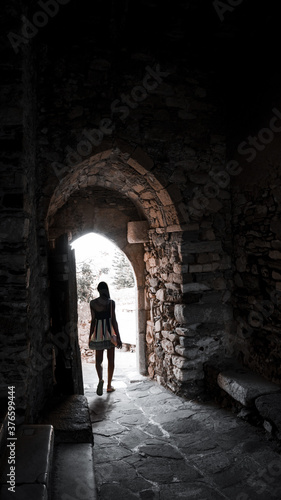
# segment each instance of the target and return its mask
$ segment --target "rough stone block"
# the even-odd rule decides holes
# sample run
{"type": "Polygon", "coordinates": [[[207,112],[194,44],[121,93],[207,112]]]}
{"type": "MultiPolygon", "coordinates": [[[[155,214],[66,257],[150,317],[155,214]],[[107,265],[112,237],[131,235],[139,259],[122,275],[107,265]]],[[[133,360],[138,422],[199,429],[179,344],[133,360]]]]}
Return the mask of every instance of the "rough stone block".
{"type": "Polygon", "coordinates": [[[179,336],[194,337],[194,330],[191,330],[187,328],[178,328],[180,327],[176,328],[176,332],[179,336]]]}
{"type": "Polygon", "coordinates": [[[217,261],[216,263],[208,264],[203,264],[202,267],[202,272],[213,272],[217,270],[220,266],[220,265],[217,261]]]}
{"type": "Polygon", "coordinates": [[[156,299],[160,301],[160,302],[164,302],[165,301],[166,291],[165,289],[159,289],[156,294],[156,299]]]}
{"type": "Polygon", "coordinates": [[[156,288],[157,287],[159,282],[158,278],[152,277],[150,278],[149,279],[149,283],[152,288],[156,288]]]}
{"type": "Polygon", "coordinates": [[[154,340],[154,326],[153,322],[149,321],[147,322],[146,335],[146,341],[148,344],[152,344],[154,340]]]}
{"type": "Polygon", "coordinates": [[[219,374],[217,379],[218,385],[237,401],[238,401],[245,406],[253,406],[255,399],[262,395],[280,392],[281,396],[281,390],[279,386],[266,380],[258,374],[252,372],[246,368],[243,367],[224,371],[219,374]]]}
{"type": "Polygon", "coordinates": [[[170,225],[166,227],[166,229],[167,233],[180,232],[181,230],[181,226],[178,224],[172,224],[174,225],[170,225]]]}
{"type": "Polygon", "coordinates": [[[154,352],[150,354],[148,358],[150,363],[153,363],[154,364],[156,360],[156,356],[154,352]]]}
{"type": "Polygon", "coordinates": [[[163,188],[162,184],[161,184],[153,174],[149,172],[150,173],[145,174],[145,176],[144,176],[146,180],[155,191],[160,192],[163,188]]]}
{"type": "Polygon", "coordinates": [[[162,332],[162,336],[166,339],[167,339],[172,342],[175,341],[178,337],[178,335],[174,333],[172,333],[169,331],[164,331],[164,329],[162,332]]]}
{"type": "Polygon", "coordinates": [[[203,379],[204,375],[203,370],[196,370],[192,369],[188,370],[183,370],[179,368],[175,367],[174,366],[173,371],[174,375],[177,380],[181,382],[185,382],[203,379]]]}
{"type": "Polygon", "coordinates": [[[172,204],[172,201],[170,196],[168,192],[164,189],[163,189],[159,191],[158,190],[157,195],[160,201],[164,206],[168,206],[172,204]]]}
{"type": "Polygon", "coordinates": [[[22,217],[8,217],[4,220],[2,220],[0,226],[1,238],[3,241],[7,241],[11,243],[18,242],[22,242],[22,240],[26,239],[28,235],[29,231],[29,219],[22,217]]]}
{"type": "Polygon", "coordinates": [[[162,322],[160,319],[155,322],[155,327],[154,325],[155,332],[160,332],[162,329],[162,322]]]}
{"type": "Polygon", "coordinates": [[[279,436],[279,440],[281,436],[281,393],[277,393],[264,395],[259,397],[255,401],[255,405],[261,416],[265,419],[269,421],[274,424],[278,431],[279,436]]]}
{"type": "Polygon", "coordinates": [[[272,259],[276,260],[280,260],[281,258],[281,252],[277,250],[274,250],[269,252],[269,257],[272,259]]]}
{"type": "Polygon", "coordinates": [[[133,222],[128,222],[127,227],[127,239],[129,243],[144,243],[149,241],[148,230],[149,229],[147,221],[131,221],[133,222]]]}
{"type": "Polygon", "coordinates": [[[191,360],[190,354],[192,349],[183,347],[184,346],[177,345],[175,348],[175,353],[184,358],[188,360],[190,368],[195,369],[197,366],[199,358],[202,362],[203,357],[204,357],[200,351],[199,350],[198,348],[197,352],[197,356],[194,354],[196,354],[195,351],[197,350],[193,350],[194,357],[191,360]]]}
{"type": "Polygon", "coordinates": [[[203,241],[199,241],[197,242],[185,242],[182,246],[182,253],[183,255],[191,253],[200,253],[213,252],[217,252],[222,250],[221,243],[220,241],[209,241],[201,242],[203,241]]]}
{"type": "Polygon", "coordinates": [[[189,268],[189,272],[192,273],[199,273],[203,272],[203,266],[200,264],[196,264],[194,265],[190,265],[189,268]]]}
{"type": "MultiPolygon", "coordinates": [[[[178,263],[174,263],[173,266],[173,272],[177,274],[180,274],[182,271],[182,265],[178,263]]],[[[184,271],[187,272],[187,271],[188,270],[184,271]]]]}
{"type": "Polygon", "coordinates": [[[179,274],[174,273],[170,273],[168,278],[171,282],[181,284],[183,281],[183,277],[179,274]]]}
{"type": "Polygon", "coordinates": [[[183,357],[182,356],[178,356],[174,355],[176,356],[172,356],[172,362],[175,367],[177,367],[181,369],[188,369],[189,365],[189,361],[183,357]]]}
{"type": "Polygon", "coordinates": [[[183,293],[196,292],[201,292],[206,291],[211,289],[210,287],[202,283],[187,283],[182,285],[182,291],[183,293]]]}
{"type": "Polygon", "coordinates": [[[199,323],[217,323],[221,324],[232,319],[232,309],[230,306],[219,304],[206,305],[198,304],[191,304],[187,305],[183,304],[176,304],[174,312],[176,321],[181,325],[183,324],[188,325],[199,323]]]}
{"type": "MultiPolygon", "coordinates": [[[[202,356],[202,352],[197,348],[191,348],[184,345],[177,345],[175,349],[175,351],[186,359],[193,360],[197,358],[202,356]]],[[[184,339],[184,337],[180,337],[183,339],[184,339]]]]}
{"type": "Polygon", "coordinates": [[[175,352],[174,349],[173,343],[170,341],[166,339],[165,339],[163,340],[162,340],[161,344],[165,352],[170,353],[170,354],[175,352]]]}
{"type": "Polygon", "coordinates": [[[88,402],[86,397],[81,395],[74,395],[70,396],[67,396],[55,398],[51,401],[50,408],[47,409],[42,423],[47,423],[54,426],[56,442],[79,442],[92,443],[92,430],[89,411],[88,402]]]}
{"type": "Polygon", "coordinates": [[[159,262],[158,259],[154,258],[156,257],[151,257],[148,262],[149,262],[150,269],[151,268],[157,267],[159,266],[159,262]]]}

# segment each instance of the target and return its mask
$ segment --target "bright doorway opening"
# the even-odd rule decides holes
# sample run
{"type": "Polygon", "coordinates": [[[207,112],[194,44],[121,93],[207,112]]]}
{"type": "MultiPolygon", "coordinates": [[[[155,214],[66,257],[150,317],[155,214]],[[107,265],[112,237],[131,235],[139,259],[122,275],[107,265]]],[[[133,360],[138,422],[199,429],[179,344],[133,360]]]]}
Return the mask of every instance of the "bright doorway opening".
{"type": "Polygon", "coordinates": [[[91,317],[89,302],[98,296],[97,286],[100,281],[104,281],[108,284],[111,298],[116,302],[116,315],[123,344],[122,353],[127,352],[133,353],[135,358],[136,345],[137,341],[137,290],[135,274],[133,268],[125,254],[110,240],[96,233],[89,233],[70,243],[73,250],[75,250],[78,305],[78,334],[82,363],[95,363],[94,351],[91,351],[88,347],[88,343],[91,317]]]}

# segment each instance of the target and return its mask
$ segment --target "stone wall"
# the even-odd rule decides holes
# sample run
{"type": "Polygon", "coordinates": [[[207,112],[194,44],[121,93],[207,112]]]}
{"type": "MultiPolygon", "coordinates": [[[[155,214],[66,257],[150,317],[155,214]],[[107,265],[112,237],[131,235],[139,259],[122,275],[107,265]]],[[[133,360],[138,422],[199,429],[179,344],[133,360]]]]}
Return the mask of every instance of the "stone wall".
{"type": "Polygon", "coordinates": [[[200,224],[193,224],[188,232],[180,233],[159,233],[150,231],[150,243],[145,246],[145,258],[147,272],[146,283],[147,300],[149,301],[149,316],[146,335],[148,374],[175,392],[184,392],[190,396],[203,390],[203,363],[214,355],[225,355],[229,353],[229,336],[233,328],[231,298],[232,276],[230,259],[223,249],[222,242],[217,240],[206,240],[206,233],[199,230],[200,224]],[[198,238],[204,234],[204,242],[198,238]]]}
{"type": "Polygon", "coordinates": [[[10,2],[3,8],[3,30],[1,34],[1,62],[3,73],[1,84],[1,239],[0,247],[1,255],[1,310],[0,314],[1,362],[0,393],[3,398],[7,398],[7,386],[14,385],[18,417],[30,422],[34,420],[50,391],[52,384],[51,361],[42,358],[42,350],[46,341],[45,337],[49,326],[46,254],[46,241],[38,229],[36,190],[37,192],[36,149],[35,131],[36,125],[36,107],[35,74],[33,52],[30,43],[25,43],[16,54],[7,35],[11,33],[20,33],[21,25],[22,6],[20,2],[10,2]]]}
{"type": "MultiPolygon", "coordinates": [[[[200,205],[201,194],[211,181],[210,171],[223,168],[225,160],[225,138],[222,133],[223,123],[216,79],[212,73],[206,74],[194,65],[195,52],[174,57],[169,43],[154,53],[150,50],[137,49],[123,50],[115,57],[107,44],[97,41],[95,53],[88,49],[97,34],[85,30],[79,44],[79,54],[75,40],[78,34],[66,31],[64,44],[68,43],[72,49],[64,52],[48,41],[40,54],[40,77],[38,142],[39,146],[38,163],[42,176],[42,221],[47,220],[50,235],[69,230],[74,235],[95,228],[119,241],[128,221],[147,220],[150,228],[151,241],[145,245],[145,264],[137,263],[129,244],[125,250],[132,263],[138,267],[138,277],[144,273],[140,266],[146,266],[147,278],[145,305],[140,307],[140,317],[148,313],[146,362],[151,376],[176,391],[181,390],[184,385],[198,387],[195,381],[203,381],[202,363],[213,352],[225,349],[231,313],[227,308],[231,286],[229,244],[230,195],[226,189],[221,188],[213,194],[211,189],[207,190],[208,207],[200,205]],[[114,194],[114,190],[128,200],[126,205],[114,194]],[[197,321],[203,307],[206,312],[201,322],[197,321]],[[222,315],[220,301],[227,312],[222,315]],[[108,195],[111,191],[112,206],[108,195]],[[135,215],[131,209],[135,205],[135,215]],[[118,218],[118,206],[121,212],[118,218]]],[[[96,10],[93,22],[97,24],[100,11],[96,10]]],[[[139,331],[143,338],[143,327],[139,331]]],[[[122,239],[121,248],[126,246],[122,239]]]]}
{"type": "MultiPolygon", "coordinates": [[[[110,1],[96,2],[94,10],[89,2],[57,2],[60,11],[47,19],[47,23],[33,32],[25,31],[26,37],[17,52],[11,45],[6,31],[20,32],[23,11],[32,20],[38,21],[38,2],[6,2],[1,65],[6,73],[2,80],[1,197],[1,339],[1,395],[5,396],[7,384],[17,384],[17,408],[31,422],[52,390],[52,355],[49,351],[50,299],[48,256],[49,241],[69,232],[75,237],[95,229],[115,240],[134,264],[139,284],[140,339],[146,337],[144,357],[150,375],[174,391],[186,391],[191,395],[202,387],[204,361],[214,354],[240,354],[244,362],[274,380],[280,380],[279,319],[279,292],[281,287],[280,240],[279,149],[270,165],[276,175],[265,173],[262,183],[245,183],[241,177],[233,187],[232,199],[225,169],[226,143],[232,151],[236,145],[225,137],[225,106],[230,114],[230,134],[246,133],[255,117],[262,118],[259,90],[255,88],[253,102],[248,102],[253,90],[249,84],[244,95],[244,84],[249,73],[254,87],[260,75],[249,70],[241,81],[241,67],[232,69],[236,46],[236,16],[229,17],[227,24],[219,23],[213,6],[203,9],[204,1],[180,2],[174,17],[162,2],[160,14],[155,2],[121,2],[122,9],[110,1]],[[127,225],[132,222],[146,223],[149,230],[149,239],[134,233],[133,244],[127,241],[127,225]],[[248,111],[259,108],[259,113],[244,121],[244,106],[248,103],[248,111]],[[232,305],[239,330],[233,328],[232,305]],[[211,23],[210,9],[216,21],[211,23]]],[[[242,57],[244,71],[249,67],[248,55],[242,57]]],[[[240,54],[247,54],[241,37],[240,54]]],[[[254,61],[260,64],[258,50],[254,61]]]]}
{"type": "Polygon", "coordinates": [[[281,202],[280,179],[278,170],[271,169],[270,176],[259,185],[248,182],[241,193],[241,187],[235,187],[233,195],[234,210],[233,215],[234,239],[234,263],[235,267],[234,280],[235,285],[234,304],[235,317],[237,322],[237,333],[233,341],[236,351],[240,353],[241,360],[255,371],[259,372],[269,379],[280,383],[281,379],[280,358],[280,334],[281,272],[281,226],[280,222],[281,202]]]}

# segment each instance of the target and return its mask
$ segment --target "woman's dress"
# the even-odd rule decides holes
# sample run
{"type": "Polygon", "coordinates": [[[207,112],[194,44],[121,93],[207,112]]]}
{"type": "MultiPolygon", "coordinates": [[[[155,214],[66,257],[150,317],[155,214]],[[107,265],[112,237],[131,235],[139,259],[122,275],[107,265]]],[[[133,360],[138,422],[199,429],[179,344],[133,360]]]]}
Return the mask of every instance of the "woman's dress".
{"type": "Polygon", "coordinates": [[[111,340],[112,325],[111,322],[111,300],[109,303],[105,311],[98,311],[93,308],[95,316],[94,323],[94,328],[91,340],[94,341],[94,349],[96,350],[109,349],[113,347],[111,340]]]}

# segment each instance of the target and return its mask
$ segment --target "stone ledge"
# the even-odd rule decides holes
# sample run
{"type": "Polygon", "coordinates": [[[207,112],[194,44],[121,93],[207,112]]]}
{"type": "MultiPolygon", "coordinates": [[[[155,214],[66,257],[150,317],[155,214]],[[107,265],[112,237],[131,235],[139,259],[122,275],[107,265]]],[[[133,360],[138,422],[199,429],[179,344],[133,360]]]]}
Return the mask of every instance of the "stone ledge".
{"type": "Polygon", "coordinates": [[[232,367],[231,369],[220,372],[217,378],[218,385],[234,399],[246,407],[252,407],[258,397],[269,394],[280,393],[281,396],[281,388],[277,385],[268,381],[258,374],[252,372],[248,369],[237,365],[236,367],[232,367]]]}
{"type": "Polygon", "coordinates": [[[80,395],[73,395],[54,398],[45,409],[44,415],[41,419],[41,423],[45,424],[49,424],[54,427],[56,443],[63,442],[88,443],[92,443],[93,437],[88,404],[87,397],[80,395]]]}
{"type": "MultiPolygon", "coordinates": [[[[17,430],[14,447],[16,454],[16,486],[29,484],[34,485],[38,484],[43,485],[48,489],[50,480],[52,466],[54,442],[54,431],[52,425],[20,425],[17,430]]],[[[3,468],[1,472],[0,481],[2,488],[5,494],[5,487],[7,484],[7,474],[10,473],[10,466],[7,461],[11,455],[13,441],[9,441],[10,447],[5,449],[5,455],[2,462],[3,468]]],[[[42,496],[44,491],[41,487],[42,496]]],[[[36,496],[29,498],[36,498],[36,496]]],[[[43,496],[37,498],[44,498],[43,496]]],[[[1,496],[2,499],[2,491],[1,496]]]]}
{"type": "Polygon", "coordinates": [[[54,483],[52,499],[55,500],[60,500],[64,498],[75,499],[84,498],[88,500],[96,500],[97,496],[94,472],[93,451],[92,445],[88,443],[67,443],[65,444],[61,443],[56,448],[54,475],[53,481],[54,483]]]}
{"type": "Polygon", "coordinates": [[[15,488],[15,492],[8,491],[8,485],[4,485],[0,486],[0,496],[1,500],[11,500],[11,498],[14,500],[48,500],[48,494],[46,486],[41,484],[27,484],[25,485],[17,485],[15,488]]]}

